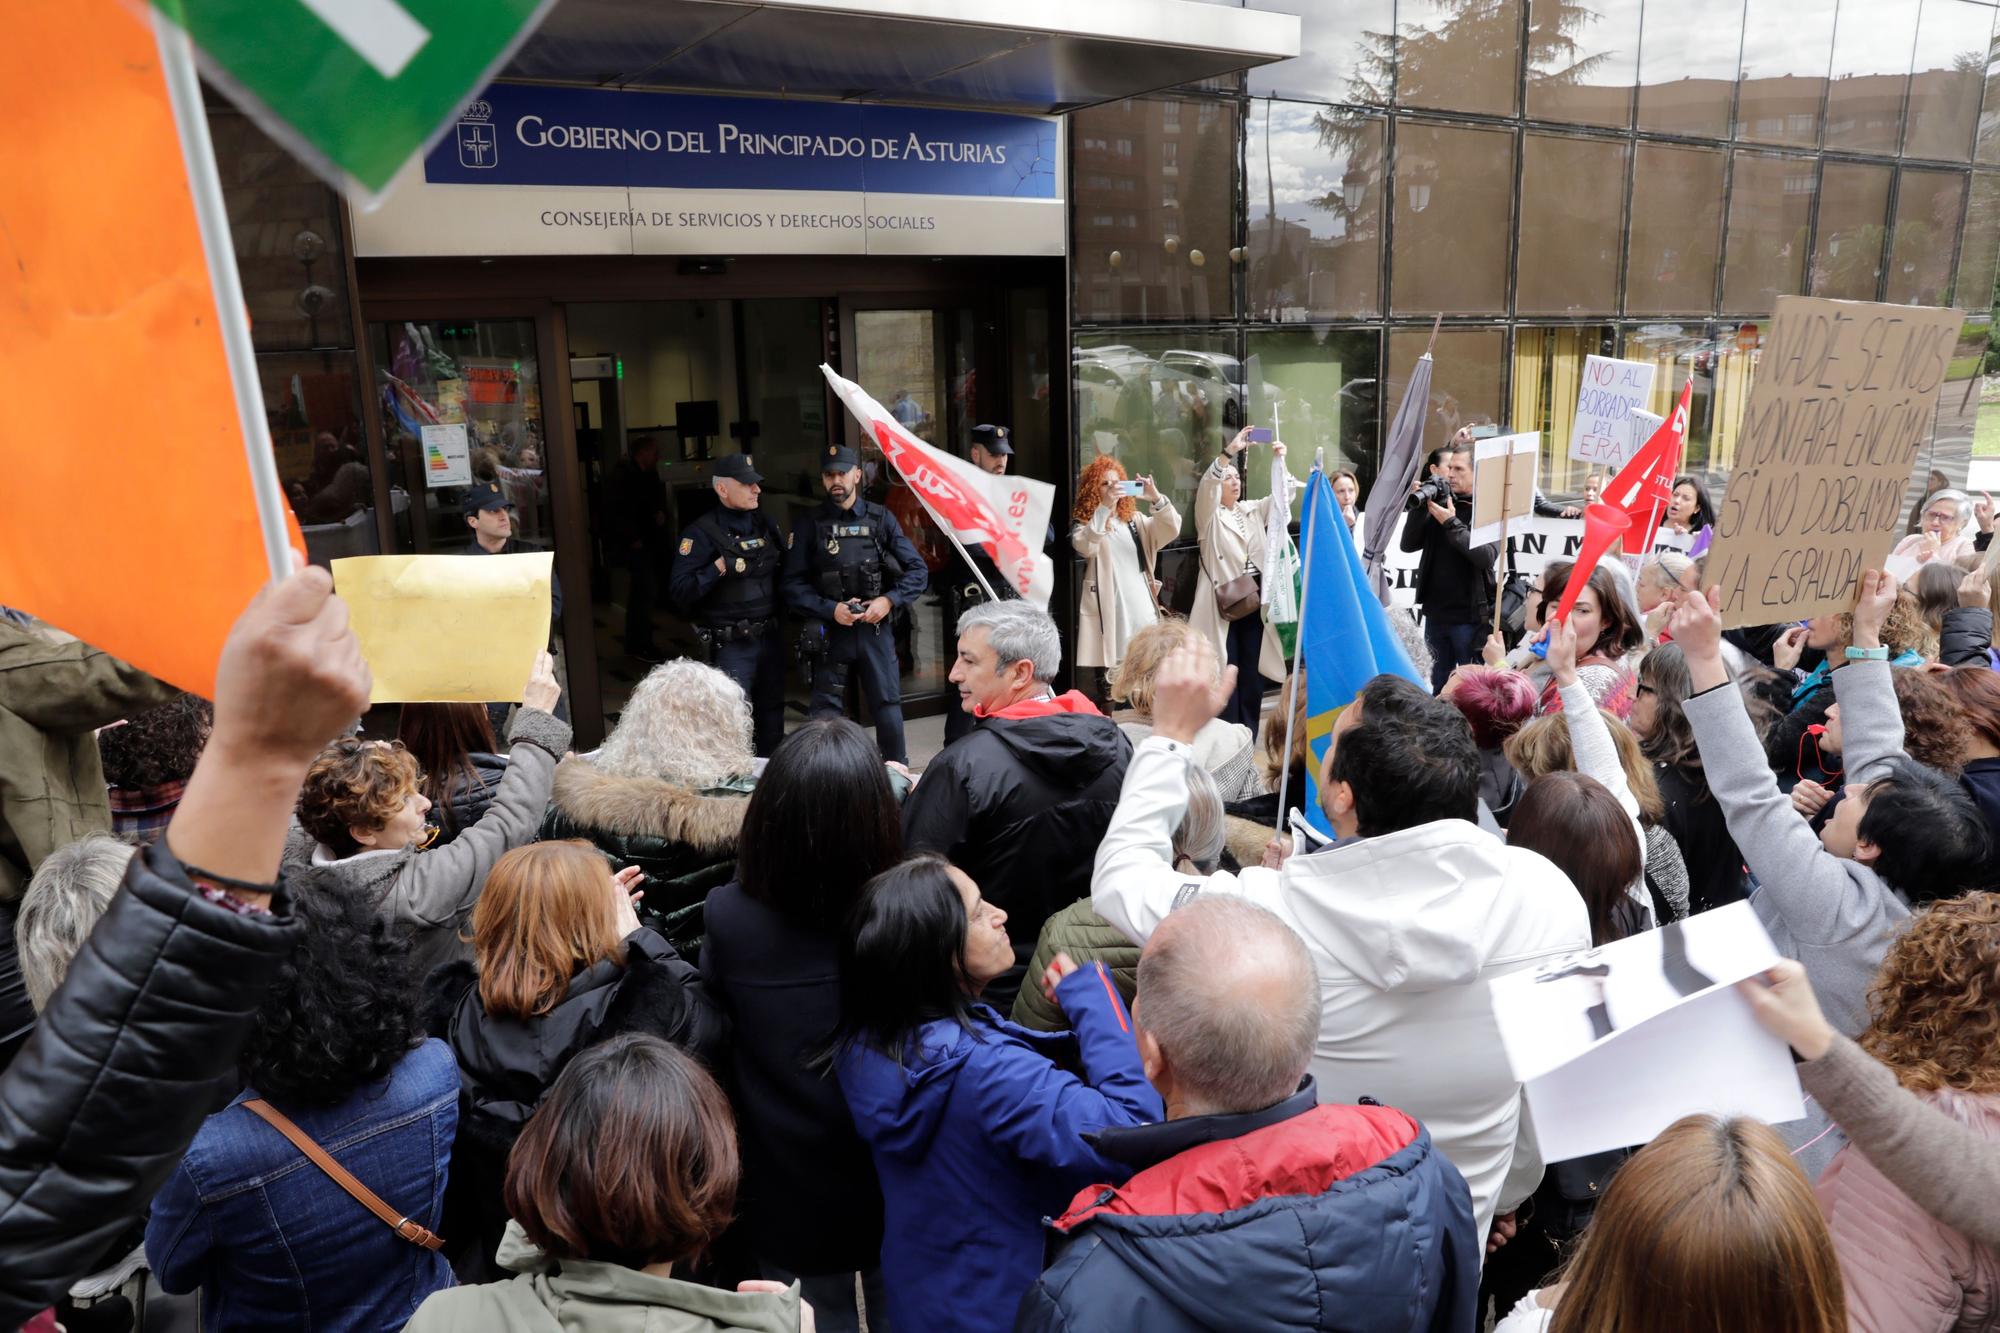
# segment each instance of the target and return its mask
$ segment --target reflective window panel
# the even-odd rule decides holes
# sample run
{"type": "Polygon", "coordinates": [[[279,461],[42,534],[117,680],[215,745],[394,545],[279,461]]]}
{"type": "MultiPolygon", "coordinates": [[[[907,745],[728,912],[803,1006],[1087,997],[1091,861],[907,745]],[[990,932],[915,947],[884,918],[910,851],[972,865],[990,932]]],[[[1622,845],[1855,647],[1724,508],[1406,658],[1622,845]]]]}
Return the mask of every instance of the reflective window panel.
{"type": "Polygon", "coordinates": [[[1524,315],[1611,313],[1616,309],[1619,253],[1630,149],[1625,142],[1530,133],[1525,136],[1521,194],[1521,220],[1516,301],[1517,312],[1524,315]]]}
{"type": "Polygon", "coordinates": [[[1713,307],[1723,189],[1724,157],[1720,150],[1641,143],[1636,152],[1626,284],[1626,310],[1641,314],[1708,313],[1713,307]]]}
{"type": "Polygon", "coordinates": [[[1530,0],[1527,48],[1526,116],[1537,119],[1622,129],[1631,125],[1633,94],[1637,79],[1641,0],[1597,0],[1585,5],[1572,0],[1530,0]]]}
{"type": "Polygon", "coordinates": [[[1249,318],[1285,322],[1331,317],[1371,317],[1380,314],[1382,206],[1386,184],[1383,118],[1295,102],[1252,100],[1247,129],[1245,267],[1249,318]]]}
{"type": "Polygon", "coordinates": [[[1393,247],[1392,300],[1397,314],[1498,314],[1504,310],[1511,227],[1514,137],[1511,131],[1469,128],[1406,120],[1397,125],[1393,247]]]}
{"type": "Polygon", "coordinates": [[[1747,0],[1734,137],[1758,143],[1802,147],[1818,147],[1836,15],[1836,0],[1747,0]]]}
{"type": "Polygon", "coordinates": [[[1723,310],[1739,314],[1769,316],[1777,296],[1802,292],[1812,200],[1815,192],[1818,163],[1814,158],[1738,151],[1734,154],[1725,253],[1723,310]]]}
{"type": "Polygon", "coordinates": [[[1676,4],[1653,4],[1646,7],[1640,49],[1638,124],[1642,131],[1719,138],[1728,134],[1744,17],[1744,0],[1685,0],[1676,4]]]}
{"type": "Polygon", "coordinates": [[[1854,300],[1875,300],[1883,264],[1893,168],[1886,164],[1828,161],[1823,164],[1817,225],[1809,288],[1811,295],[1854,300]]]}

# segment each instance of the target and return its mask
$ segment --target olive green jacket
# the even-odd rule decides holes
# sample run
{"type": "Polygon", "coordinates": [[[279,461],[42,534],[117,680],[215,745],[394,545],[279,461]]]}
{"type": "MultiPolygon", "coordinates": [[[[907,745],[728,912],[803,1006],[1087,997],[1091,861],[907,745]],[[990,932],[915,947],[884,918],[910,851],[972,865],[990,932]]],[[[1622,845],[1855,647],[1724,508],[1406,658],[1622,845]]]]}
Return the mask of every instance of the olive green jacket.
{"type": "Polygon", "coordinates": [[[510,1220],[496,1256],[501,1266],[522,1274],[509,1281],[451,1288],[428,1296],[407,1325],[404,1333],[778,1333],[796,1333],[800,1326],[801,1290],[795,1282],[785,1293],[738,1293],[645,1273],[607,1262],[551,1260],[529,1241],[518,1223],[510,1220]]]}
{"type": "Polygon", "coordinates": [[[104,776],[95,738],[95,730],[160,704],[175,696],[177,690],[81,642],[52,643],[24,629],[0,621],[0,901],[17,901],[34,869],[51,853],[91,832],[111,832],[112,824],[104,776]]]}
{"type": "Polygon", "coordinates": [[[1040,977],[1058,952],[1067,953],[1080,967],[1094,960],[1104,963],[1128,1009],[1135,995],[1141,947],[1127,939],[1116,927],[1092,910],[1089,899],[1080,900],[1046,920],[1010,1016],[1016,1024],[1044,1031],[1060,1031],[1070,1026],[1055,1003],[1044,997],[1040,977]]]}

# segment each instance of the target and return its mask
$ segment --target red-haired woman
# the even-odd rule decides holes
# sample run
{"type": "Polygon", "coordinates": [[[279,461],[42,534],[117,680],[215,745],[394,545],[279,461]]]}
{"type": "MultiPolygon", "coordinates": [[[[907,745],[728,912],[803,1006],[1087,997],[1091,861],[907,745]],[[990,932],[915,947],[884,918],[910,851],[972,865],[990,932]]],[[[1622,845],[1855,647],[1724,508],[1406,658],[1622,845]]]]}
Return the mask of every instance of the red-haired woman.
{"type": "Polygon", "coordinates": [[[1157,489],[1150,475],[1137,478],[1139,493],[1149,507],[1148,515],[1139,516],[1137,500],[1128,491],[1127,471],[1113,456],[1101,455],[1084,467],[1079,477],[1073,514],[1072,547],[1087,562],[1080,595],[1076,665],[1114,675],[1133,636],[1156,621],[1158,614],[1155,571],[1158,551],[1180,535],[1181,517],[1175,506],[1157,489]]]}
{"type": "Polygon", "coordinates": [[[470,921],[477,965],[458,961],[437,970],[425,985],[424,1026],[450,1045],[458,1063],[462,1090],[444,1233],[453,1243],[453,1263],[462,1280],[479,1281],[502,1275],[492,1266],[506,1216],[499,1199],[505,1159],[524,1123],[567,1064],[579,1053],[623,1031],[645,1032],[681,1045],[708,1063],[720,1058],[725,1021],[695,972],[659,934],[640,925],[630,896],[638,871],[613,874],[606,856],[582,841],[554,841],[517,848],[496,862],[470,921]]]}

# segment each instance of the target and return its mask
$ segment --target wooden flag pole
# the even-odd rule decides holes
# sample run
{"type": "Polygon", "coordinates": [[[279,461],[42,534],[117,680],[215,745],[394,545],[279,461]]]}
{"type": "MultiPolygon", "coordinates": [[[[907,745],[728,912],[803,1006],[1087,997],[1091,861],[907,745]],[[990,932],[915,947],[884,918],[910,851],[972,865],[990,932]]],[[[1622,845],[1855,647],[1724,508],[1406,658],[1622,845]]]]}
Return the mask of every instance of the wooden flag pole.
{"type": "Polygon", "coordinates": [[[192,197],[225,352],[269,569],[274,580],[293,572],[285,509],[251,337],[247,309],[233,250],[225,203],[193,56],[192,43],[185,30],[153,8],[150,15],[192,197]]]}
{"type": "Polygon", "coordinates": [[[1429,357],[1433,353],[1437,336],[1441,327],[1442,315],[1441,310],[1435,317],[1429,341],[1424,356],[1429,357]]]}

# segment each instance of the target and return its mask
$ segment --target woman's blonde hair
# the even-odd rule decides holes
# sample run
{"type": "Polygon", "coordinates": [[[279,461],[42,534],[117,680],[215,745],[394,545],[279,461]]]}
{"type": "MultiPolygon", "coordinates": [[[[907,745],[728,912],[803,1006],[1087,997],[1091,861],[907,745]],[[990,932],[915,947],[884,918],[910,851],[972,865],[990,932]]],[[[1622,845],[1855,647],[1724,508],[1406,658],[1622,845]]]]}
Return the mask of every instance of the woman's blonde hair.
{"type": "Polygon", "coordinates": [[[752,718],[744,691],[727,675],[702,663],[683,659],[656,665],[636,687],[618,721],[592,762],[600,772],[621,777],[651,777],[694,790],[718,786],[753,771],[752,718]]]}
{"type": "Polygon", "coordinates": [[[1550,1333],[1683,1333],[1741,1329],[1763,1333],[1847,1333],[1845,1291],[1830,1234],[1810,1185],[1775,1132],[1758,1120],[1697,1115],[1678,1120],[1622,1165],[1613,1176],[1571,1262],[1565,1268],[1550,1333]]]}
{"type": "Polygon", "coordinates": [[[1280,690],[1278,705],[1264,722],[1259,749],[1258,763],[1268,787],[1275,792],[1287,764],[1284,752],[1287,729],[1283,712],[1286,699],[1292,700],[1291,750],[1289,758],[1291,766],[1310,770],[1312,766],[1307,723],[1307,691],[1303,673],[1289,673],[1280,690]]]}
{"type": "Polygon", "coordinates": [[[478,965],[480,1001],[489,1015],[524,1020],[549,1012],[564,998],[573,975],[604,959],[622,956],[608,859],[587,842],[567,840],[532,843],[505,853],[491,869],[471,917],[471,939],[478,965]]]}
{"type": "Polygon", "coordinates": [[[1904,1086],[1918,1093],[1950,1088],[1976,1093],[2000,1092],[2000,894],[1987,891],[1939,901],[1914,916],[1887,954],[1870,992],[1871,1021],[1858,1043],[1893,1071],[1904,1086]]]}
{"type": "MultiPolygon", "coordinates": [[[[1548,772],[1575,770],[1575,765],[1567,717],[1560,712],[1535,718],[1503,743],[1508,762],[1529,782],[1548,772]]],[[[1637,738],[1628,725],[1606,710],[1599,710],[1616,745],[1624,775],[1645,823],[1657,824],[1664,818],[1665,807],[1651,762],[1645,757],[1637,738]]]]}
{"type": "Polygon", "coordinates": [[[1135,635],[1127,644],[1123,659],[1110,686],[1111,698],[1144,717],[1151,717],[1155,681],[1160,668],[1168,656],[1194,639],[1195,633],[1188,621],[1178,616],[1165,615],[1135,635]]]}

